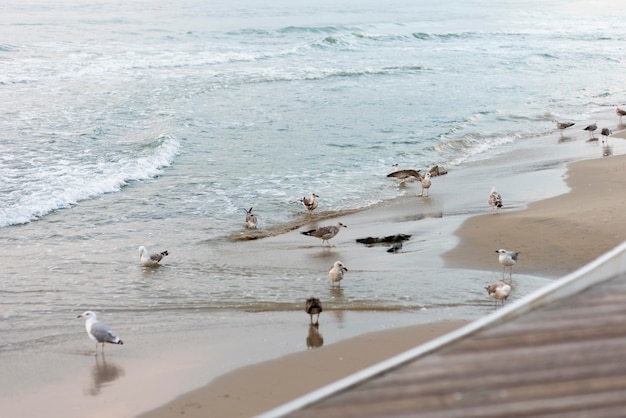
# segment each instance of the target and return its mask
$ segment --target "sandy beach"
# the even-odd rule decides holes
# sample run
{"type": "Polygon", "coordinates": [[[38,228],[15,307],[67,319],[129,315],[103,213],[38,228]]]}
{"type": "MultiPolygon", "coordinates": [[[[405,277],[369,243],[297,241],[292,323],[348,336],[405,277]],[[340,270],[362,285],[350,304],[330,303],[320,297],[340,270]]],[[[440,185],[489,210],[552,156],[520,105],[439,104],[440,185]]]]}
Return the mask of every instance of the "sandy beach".
{"type": "MultiPolygon", "coordinates": [[[[532,274],[555,278],[577,269],[626,239],[626,219],[621,215],[626,209],[626,199],[622,193],[626,171],[626,155],[575,162],[568,165],[566,180],[571,192],[533,203],[523,210],[507,210],[506,205],[506,190],[501,190],[506,206],[499,214],[486,214],[468,218],[454,233],[461,239],[455,248],[445,253],[443,257],[447,266],[489,271],[494,269],[495,249],[504,248],[521,252],[519,261],[514,268],[514,275],[532,274]]],[[[251,416],[262,412],[430,339],[463,325],[465,321],[442,321],[434,323],[368,334],[352,339],[243,368],[218,378],[208,385],[182,396],[162,407],[140,416],[157,418],[181,415],[193,417],[251,416]]],[[[626,134],[622,131],[614,137],[626,139],[626,134]]]]}

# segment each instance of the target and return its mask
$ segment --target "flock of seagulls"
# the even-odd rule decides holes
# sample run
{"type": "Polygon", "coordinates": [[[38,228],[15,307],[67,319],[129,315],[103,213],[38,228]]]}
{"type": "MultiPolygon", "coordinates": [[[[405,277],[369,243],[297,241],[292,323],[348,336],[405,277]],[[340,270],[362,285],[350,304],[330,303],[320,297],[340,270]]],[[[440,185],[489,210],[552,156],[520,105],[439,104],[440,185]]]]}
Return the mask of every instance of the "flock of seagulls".
{"type": "MultiPolygon", "coordinates": [[[[575,125],[575,122],[561,122],[555,119],[553,121],[560,132],[561,138],[563,137],[563,131],[575,125]]],[[[586,126],[583,130],[588,131],[589,135],[589,141],[598,140],[595,136],[595,132],[598,128],[596,120],[595,122],[586,126]]],[[[622,117],[626,115],[626,110],[619,108],[621,107],[616,106],[615,111],[616,114],[619,118],[619,122],[622,126],[622,117]]],[[[612,131],[608,128],[601,128],[601,134],[604,138],[603,142],[607,140],[609,135],[612,135],[612,131]]]]}

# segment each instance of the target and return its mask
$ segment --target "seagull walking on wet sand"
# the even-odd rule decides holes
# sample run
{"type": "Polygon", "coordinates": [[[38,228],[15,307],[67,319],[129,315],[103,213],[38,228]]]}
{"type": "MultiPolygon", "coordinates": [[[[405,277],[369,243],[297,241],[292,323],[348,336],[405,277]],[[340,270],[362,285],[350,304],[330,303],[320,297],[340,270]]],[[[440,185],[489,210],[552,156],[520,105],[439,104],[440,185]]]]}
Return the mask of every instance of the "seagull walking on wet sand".
{"type": "Polygon", "coordinates": [[[520,252],[509,251],[504,249],[501,249],[494,251],[499,254],[498,259],[499,263],[503,266],[503,277],[504,277],[507,266],[510,270],[510,279],[512,276],[512,268],[516,263],[520,252]]]}
{"type": "Polygon", "coordinates": [[[498,301],[501,301],[501,304],[504,305],[504,303],[508,297],[512,289],[510,285],[502,281],[498,281],[486,287],[485,288],[489,296],[494,299],[497,307],[498,301]]]}
{"type": "Polygon", "coordinates": [[[96,342],[96,356],[98,344],[102,343],[102,352],[104,355],[104,347],[105,343],[109,343],[122,345],[123,341],[113,333],[113,331],[105,324],[97,320],[96,313],[92,311],[85,311],[84,313],[78,316],[78,318],[86,318],[85,327],[89,338],[96,342]]]}
{"type": "Polygon", "coordinates": [[[164,251],[160,253],[156,253],[150,254],[148,250],[143,246],[139,246],[140,256],[140,261],[143,267],[155,267],[160,265],[159,263],[165,256],[169,255],[168,251],[164,251]]]}
{"type": "Polygon", "coordinates": [[[620,125],[622,124],[622,117],[626,115],[626,110],[621,109],[618,107],[616,107],[615,112],[618,117],[619,117],[620,125]]]}
{"type": "Polygon", "coordinates": [[[557,120],[552,121],[555,122],[557,129],[561,131],[560,132],[561,137],[563,137],[563,131],[568,128],[575,125],[575,123],[571,122],[560,122],[557,120]]]}
{"type": "Polygon", "coordinates": [[[401,183],[403,183],[407,180],[412,178],[414,179],[421,180],[422,176],[419,172],[420,170],[409,169],[399,170],[399,166],[397,163],[392,166],[396,169],[391,173],[387,174],[387,178],[396,178],[401,180],[401,183]]]}
{"type": "Polygon", "coordinates": [[[314,324],[319,324],[319,314],[323,311],[321,302],[319,298],[312,297],[307,299],[305,305],[305,309],[306,313],[310,315],[310,320],[313,324],[313,315],[317,315],[316,320],[314,324]]]}
{"type": "Polygon", "coordinates": [[[594,133],[597,129],[597,122],[593,122],[595,123],[589,125],[582,130],[584,130],[588,131],[590,135],[590,139],[594,139],[594,133]]]}
{"type": "Polygon", "coordinates": [[[244,209],[246,212],[246,222],[245,224],[246,228],[251,229],[257,229],[258,220],[255,214],[252,213],[252,207],[248,210],[244,209]]]}
{"type": "Polygon", "coordinates": [[[318,200],[316,200],[320,197],[316,194],[312,193],[310,198],[305,197],[299,201],[303,204],[303,205],[309,212],[310,213],[317,208],[318,204],[318,200]]]}
{"type": "Polygon", "coordinates": [[[428,172],[420,179],[421,187],[422,185],[422,190],[418,197],[425,196],[429,196],[429,188],[430,188],[432,184],[431,178],[431,174],[432,173],[428,172]]]}
{"type": "Polygon", "coordinates": [[[344,273],[349,270],[343,265],[342,261],[336,261],[329,271],[328,276],[330,281],[333,286],[336,282],[340,287],[340,281],[344,278],[344,273]]]}
{"type": "Polygon", "coordinates": [[[492,213],[496,214],[498,213],[498,209],[502,207],[502,199],[501,195],[497,192],[495,187],[492,187],[488,200],[488,204],[492,207],[492,213]]]}
{"type": "Polygon", "coordinates": [[[304,235],[311,236],[318,238],[322,240],[322,245],[325,242],[330,246],[329,240],[336,236],[342,227],[346,228],[347,226],[341,223],[342,222],[338,222],[334,225],[321,227],[316,229],[308,230],[310,231],[300,232],[304,235]]]}

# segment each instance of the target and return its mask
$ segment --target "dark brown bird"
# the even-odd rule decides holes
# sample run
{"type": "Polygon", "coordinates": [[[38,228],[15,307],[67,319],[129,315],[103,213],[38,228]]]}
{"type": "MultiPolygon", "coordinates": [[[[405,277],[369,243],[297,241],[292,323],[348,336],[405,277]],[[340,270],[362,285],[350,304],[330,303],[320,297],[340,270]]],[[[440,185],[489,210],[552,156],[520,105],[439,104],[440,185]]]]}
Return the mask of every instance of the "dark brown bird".
{"type": "Polygon", "coordinates": [[[422,176],[419,172],[420,170],[407,169],[403,170],[399,170],[399,164],[394,164],[395,171],[387,175],[388,178],[396,178],[402,180],[402,183],[408,179],[413,178],[421,181],[422,176]]]}
{"type": "Polygon", "coordinates": [[[310,322],[313,323],[313,315],[317,315],[316,320],[314,324],[319,324],[319,314],[323,311],[322,306],[320,299],[313,297],[306,299],[305,312],[310,315],[310,322]]]}
{"type": "Polygon", "coordinates": [[[601,135],[605,137],[605,138],[609,136],[610,135],[612,135],[612,131],[608,128],[603,128],[601,131],[601,135]]]}

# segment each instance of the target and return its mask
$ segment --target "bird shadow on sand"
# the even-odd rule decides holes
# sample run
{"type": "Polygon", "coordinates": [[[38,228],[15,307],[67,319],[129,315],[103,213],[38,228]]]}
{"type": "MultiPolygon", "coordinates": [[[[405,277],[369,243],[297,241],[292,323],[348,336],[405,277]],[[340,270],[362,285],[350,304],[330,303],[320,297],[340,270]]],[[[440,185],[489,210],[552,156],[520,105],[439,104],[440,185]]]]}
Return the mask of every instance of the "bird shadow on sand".
{"type": "Polygon", "coordinates": [[[124,369],[115,363],[106,359],[104,355],[95,356],[95,363],[92,367],[91,372],[91,384],[89,388],[85,389],[85,395],[96,396],[101,393],[102,389],[110,385],[110,384],[124,375],[124,369]]]}

